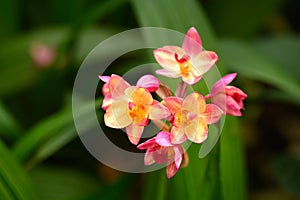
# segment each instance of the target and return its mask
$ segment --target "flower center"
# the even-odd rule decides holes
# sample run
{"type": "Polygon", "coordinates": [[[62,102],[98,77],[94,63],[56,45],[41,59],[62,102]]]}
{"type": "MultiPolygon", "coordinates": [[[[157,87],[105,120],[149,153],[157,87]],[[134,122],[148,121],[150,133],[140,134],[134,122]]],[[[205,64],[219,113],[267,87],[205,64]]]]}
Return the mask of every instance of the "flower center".
{"type": "Polygon", "coordinates": [[[131,117],[135,123],[141,123],[142,121],[147,119],[148,117],[149,110],[148,106],[143,105],[139,104],[135,104],[130,102],[129,105],[129,113],[131,117]]]}
{"type": "Polygon", "coordinates": [[[192,69],[192,67],[189,61],[188,62],[189,58],[189,57],[184,55],[183,57],[179,59],[178,56],[179,55],[175,53],[175,59],[179,65],[181,73],[184,76],[188,76],[192,69]]]}

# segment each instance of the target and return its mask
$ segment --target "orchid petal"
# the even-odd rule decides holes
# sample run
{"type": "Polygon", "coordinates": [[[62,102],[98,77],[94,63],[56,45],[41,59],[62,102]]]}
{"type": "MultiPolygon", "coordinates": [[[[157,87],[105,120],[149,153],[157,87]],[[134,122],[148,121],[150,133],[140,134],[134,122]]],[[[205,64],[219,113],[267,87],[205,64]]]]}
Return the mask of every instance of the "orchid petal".
{"type": "Polygon", "coordinates": [[[203,76],[195,76],[191,73],[190,73],[186,76],[182,76],[182,80],[190,85],[192,85],[198,82],[202,77],[203,76]]]}
{"type": "Polygon", "coordinates": [[[179,144],[183,143],[187,139],[185,135],[185,131],[183,127],[178,127],[180,128],[173,126],[171,130],[171,142],[174,144],[179,144]]]}
{"type": "Polygon", "coordinates": [[[125,91],[125,94],[136,104],[143,104],[141,105],[149,104],[147,105],[152,104],[153,100],[153,99],[150,92],[147,90],[143,88],[138,88],[134,86],[130,86],[132,87],[128,87],[125,91]]]}
{"type": "Polygon", "coordinates": [[[171,162],[173,163],[168,164],[166,168],[167,177],[170,179],[171,178],[176,174],[179,168],[177,168],[175,162],[171,162]]]}
{"type": "Polygon", "coordinates": [[[159,87],[160,83],[158,79],[152,75],[145,75],[141,77],[137,82],[136,86],[145,88],[146,89],[150,92],[155,92],[159,87]]]}
{"type": "Polygon", "coordinates": [[[175,46],[170,49],[170,47],[166,48],[167,47],[159,48],[154,50],[154,56],[157,62],[165,69],[169,71],[174,71],[176,72],[180,70],[179,66],[175,58],[175,53],[179,54],[181,52],[177,52],[176,49],[180,49],[180,47],[175,47],[175,46]]]}
{"type": "Polygon", "coordinates": [[[244,107],[243,100],[247,98],[247,94],[245,93],[240,89],[236,87],[232,86],[227,86],[225,89],[226,95],[229,96],[233,97],[233,98],[239,105],[243,110],[244,107]]]}
{"type": "Polygon", "coordinates": [[[139,141],[141,136],[144,129],[144,126],[139,126],[133,123],[132,124],[126,127],[126,132],[131,143],[135,145],[137,145],[139,141]]]}
{"type": "Polygon", "coordinates": [[[114,99],[119,97],[123,95],[124,95],[124,91],[130,86],[123,78],[117,75],[113,74],[114,75],[111,75],[109,82],[109,89],[111,93],[111,95],[114,99]]]}
{"type": "Polygon", "coordinates": [[[112,104],[113,100],[110,94],[107,94],[104,98],[102,102],[102,108],[103,110],[107,110],[108,107],[112,104]]]}
{"type": "Polygon", "coordinates": [[[232,82],[236,77],[237,75],[237,73],[230,73],[232,74],[228,74],[223,77],[213,85],[211,92],[211,94],[212,96],[217,94],[217,93],[225,88],[225,86],[232,82]]]}
{"type": "Polygon", "coordinates": [[[128,104],[127,101],[121,100],[117,100],[113,101],[111,106],[107,109],[105,114],[104,117],[104,121],[106,126],[113,128],[123,128],[129,125],[132,121],[129,114],[128,104]]]}
{"type": "Polygon", "coordinates": [[[199,54],[202,50],[202,43],[199,35],[197,31],[194,27],[193,27],[189,29],[185,37],[182,47],[185,51],[187,54],[191,55],[195,55],[199,54]]]}
{"type": "Polygon", "coordinates": [[[167,118],[170,114],[170,112],[167,107],[163,106],[161,103],[157,103],[159,104],[152,105],[149,112],[149,119],[155,119],[153,120],[167,118]]]}
{"type": "Polygon", "coordinates": [[[193,66],[193,70],[192,73],[196,76],[201,76],[206,73],[209,69],[211,69],[216,62],[217,62],[218,58],[218,57],[215,52],[211,51],[202,51],[201,53],[194,57],[192,57],[191,62],[193,66]]]}
{"type": "Polygon", "coordinates": [[[100,80],[101,80],[106,83],[108,83],[110,79],[110,76],[98,76],[100,80]]]}
{"type": "Polygon", "coordinates": [[[226,114],[234,116],[242,116],[242,114],[240,110],[241,108],[235,100],[230,96],[229,95],[226,99],[226,114]]]}
{"type": "Polygon", "coordinates": [[[185,127],[185,133],[188,139],[192,141],[193,142],[197,143],[201,143],[205,141],[207,137],[208,132],[208,128],[206,123],[204,119],[200,118],[196,118],[196,119],[191,121],[189,125],[185,127]]]}
{"type": "Polygon", "coordinates": [[[183,101],[182,106],[182,110],[191,111],[195,112],[196,113],[202,113],[204,112],[206,107],[206,103],[203,96],[200,94],[196,92],[194,92],[186,97],[183,101]]]}
{"type": "Polygon", "coordinates": [[[181,146],[177,145],[178,146],[173,147],[174,153],[174,161],[177,168],[180,168],[181,163],[182,163],[184,151],[181,146]]]}
{"type": "Polygon", "coordinates": [[[220,119],[223,113],[223,112],[217,105],[211,104],[207,104],[206,107],[206,109],[204,113],[200,115],[202,116],[200,117],[203,117],[207,124],[213,124],[217,123],[220,119]]]}
{"type": "Polygon", "coordinates": [[[153,153],[152,152],[148,152],[148,150],[145,154],[144,159],[144,164],[146,165],[150,165],[154,163],[155,163],[155,161],[153,157],[153,153]]]}
{"type": "Polygon", "coordinates": [[[182,99],[177,97],[168,97],[164,99],[163,102],[168,108],[169,110],[172,114],[179,113],[180,113],[181,109],[181,107],[182,99]]]}
{"type": "Polygon", "coordinates": [[[160,146],[169,147],[173,146],[173,144],[171,142],[170,133],[163,131],[162,131],[158,133],[156,137],[156,143],[160,145],[160,146]]]}
{"type": "Polygon", "coordinates": [[[166,69],[160,69],[155,71],[156,73],[156,74],[164,76],[171,78],[177,78],[181,76],[180,72],[178,71],[170,71],[166,69]]]}
{"type": "Polygon", "coordinates": [[[137,148],[141,150],[147,149],[153,147],[157,145],[156,142],[156,138],[154,138],[156,137],[152,138],[146,141],[145,142],[138,145],[137,148]]]}

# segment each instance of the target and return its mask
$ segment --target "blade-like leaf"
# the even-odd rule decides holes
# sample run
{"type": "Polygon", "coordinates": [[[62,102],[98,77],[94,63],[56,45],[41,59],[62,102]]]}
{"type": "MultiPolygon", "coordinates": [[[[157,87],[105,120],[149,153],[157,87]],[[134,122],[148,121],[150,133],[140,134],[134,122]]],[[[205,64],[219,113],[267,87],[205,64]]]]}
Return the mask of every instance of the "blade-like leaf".
{"type": "Polygon", "coordinates": [[[272,85],[280,89],[299,101],[300,101],[300,84],[295,78],[291,76],[281,67],[271,60],[268,59],[263,56],[254,48],[247,44],[238,41],[230,40],[224,40],[220,42],[220,49],[219,53],[220,57],[228,66],[232,70],[252,79],[264,82],[272,85]]]}
{"type": "Polygon", "coordinates": [[[240,132],[240,128],[237,119],[233,117],[227,117],[221,137],[220,158],[220,171],[223,199],[226,200],[241,200],[246,199],[245,184],[244,160],[242,144],[240,132]]]}
{"type": "MultiPolygon", "coordinates": [[[[175,30],[185,33],[192,26],[196,27],[203,41],[205,48],[213,48],[214,44],[214,36],[210,25],[205,15],[203,10],[199,4],[194,0],[189,0],[185,1],[179,0],[167,0],[163,1],[155,0],[151,1],[143,0],[132,0],[132,5],[136,14],[138,21],[141,26],[169,28],[175,30]]],[[[149,36],[148,35],[149,39],[155,40],[158,39],[154,36],[149,36]]],[[[165,37],[168,38],[167,34],[165,37]]]]}
{"type": "Polygon", "coordinates": [[[8,140],[13,141],[19,137],[20,135],[21,129],[19,125],[13,116],[1,101],[0,102],[0,136],[3,137],[8,140]]]}
{"type": "MultiPolygon", "coordinates": [[[[45,120],[39,123],[35,126],[21,139],[14,146],[13,150],[18,159],[23,162],[28,161],[30,165],[29,166],[41,161],[49,156],[77,136],[73,122],[73,118],[72,111],[69,109],[60,112],[51,116],[45,120]]],[[[82,107],[78,108],[80,113],[84,116],[89,113],[94,111],[89,109],[91,102],[84,104],[83,103],[82,107]]],[[[90,124],[87,118],[82,118],[86,120],[82,122],[81,126],[89,128],[90,124]]],[[[100,100],[95,103],[98,108],[100,105],[100,100]]]]}
{"type": "Polygon", "coordinates": [[[32,188],[31,182],[19,164],[14,156],[5,146],[0,139],[0,184],[1,190],[0,188],[1,193],[0,196],[5,197],[4,199],[8,199],[29,200],[33,200],[38,199],[36,191],[34,191],[33,186],[32,188]]]}

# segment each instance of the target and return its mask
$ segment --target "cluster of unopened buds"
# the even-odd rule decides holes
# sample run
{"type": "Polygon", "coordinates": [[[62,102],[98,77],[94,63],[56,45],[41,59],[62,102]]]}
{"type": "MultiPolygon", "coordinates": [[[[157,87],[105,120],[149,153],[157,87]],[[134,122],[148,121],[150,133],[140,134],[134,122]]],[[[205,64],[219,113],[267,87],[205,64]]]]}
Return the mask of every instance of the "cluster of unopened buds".
{"type": "Polygon", "coordinates": [[[163,69],[157,70],[156,73],[160,75],[172,78],[182,78],[174,94],[171,91],[167,86],[152,75],[144,75],[137,82],[135,86],[131,85],[118,75],[104,76],[98,76],[105,84],[103,85],[102,92],[104,96],[102,107],[105,111],[104,120],[106,126],[113,128],[120,129],[125,128],[129,139],[132,144],[137,145],[137,149],[146,150],[144,161],[145,165],[158,164],[166,163],[166,169],[167,177],[170,178],[175,175],[179,168],[188,161],[187,154],[182,146],[184,142],[189,141],[200,144],[204,142],[208,135],[208,126],[217,123],[224,114],[235,116],[242,116],[241,110],[244,106],[243,101],[247,96],[244,92],[236,87],[227,85],[236,78],[236,73],[229,74],[223,77],[214,84],[209,94],[204,96],[197,92],[186,94],[188,85],[193,85],[202,79],[203,75],[213,67],[217,61],[218,57],[215,52],[203,50],[200,37],[195,28],[190,28],[185,37],[182,47],[174,46],[166,46],[154,50],[154,56],[156,60],[163,69]],[[160,128],[160,132],[154,137],[140,144],[139,142],[145,126],[149,125],[149,119],[160,128]],[[159,101],[154,99],[151,93],[155,93],[160,97],[159,101]]]}

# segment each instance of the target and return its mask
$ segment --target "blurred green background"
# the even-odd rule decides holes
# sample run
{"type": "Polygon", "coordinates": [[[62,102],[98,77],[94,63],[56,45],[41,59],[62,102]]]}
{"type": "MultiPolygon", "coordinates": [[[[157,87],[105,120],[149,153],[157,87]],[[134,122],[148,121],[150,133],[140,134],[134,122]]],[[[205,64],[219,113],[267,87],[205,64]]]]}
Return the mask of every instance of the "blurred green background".
{"type": "MultiPolygon", "coordinates": [[[[47,0],[43,1],[33,0],[1,0],[0,5],[0,164],[0,199],[7,200],[20,199],[29,200],[42,199],[49,200],[138,199],[216,199],[233,200],[250,199],[291,200],[300,198],[300,35],[300,2],[296,0],[199,0],[133,0],[129,1],[121,0],[100,1],[92,0],[47,0]],[[188,167],[180,170],[171,180],[167,180],[164,170],[143,174],[126,174],[107,167],[99,162],[90,155],[79,140],[72,120],[71,101],[72,87],[77,71],[85,57],[98,43],[111,36],[125,30],[145,26],[153,26],[169,28],[185,33],[191,25],[196,27],[200,34],[205,48],[216,51],[220,58],[218,66],[223,72],[238,72],[239,76],[234,83],[247,93],[246,109],[242,118],[227,118],[221,138],[210,154],[203,159],[198,158],[199,146],[195,145],[189,149],[190,163],[188,167]]],[[[153,59],[137,51],[115,62],[112,71],[122,74],[137,64],[153,59]]],[[[119,136],[120,140],[126,140],[125,134],[119,136]]],[[[104,115],[99,107],[99,116],[104,115]]],[[[155,38],[146,35],[150,41],[155,38]]]]}

